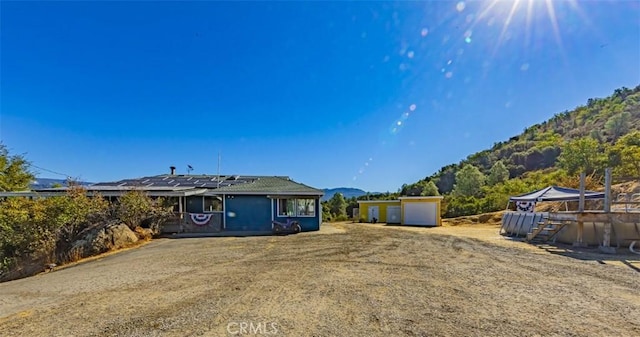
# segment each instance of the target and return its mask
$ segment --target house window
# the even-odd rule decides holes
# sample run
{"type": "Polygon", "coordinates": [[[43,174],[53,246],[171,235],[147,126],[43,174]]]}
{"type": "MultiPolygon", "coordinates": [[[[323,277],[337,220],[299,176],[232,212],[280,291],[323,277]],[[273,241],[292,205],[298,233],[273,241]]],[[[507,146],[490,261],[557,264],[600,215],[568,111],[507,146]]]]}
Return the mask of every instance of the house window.
{"type": "Polygon", "coordinates": [[[278,199],[278,216],[282,217],[291,216],[295,216],[295,199],[278,199]]]}
{"type": "Polygon", "coordinates": [[[218,212],[222,211],[222,202],[220,198],[216,196],[204,196],[204,212],[218,212]]]}
{"type": "Polygon", "coordinates": [[[291,217],[295,216],[302,217],[314,217],[316,212],[315,211],[315,199],[296,199],[290,198],[288,199],[278,199],[278,211],[277,213],[279,217],[291,217]]]}
{"type": "Polygon", "coordinates": [[[315,199],[297,199],[297,212],[298,216],[306,216],[311,217],[315,216],[315,199]]]}

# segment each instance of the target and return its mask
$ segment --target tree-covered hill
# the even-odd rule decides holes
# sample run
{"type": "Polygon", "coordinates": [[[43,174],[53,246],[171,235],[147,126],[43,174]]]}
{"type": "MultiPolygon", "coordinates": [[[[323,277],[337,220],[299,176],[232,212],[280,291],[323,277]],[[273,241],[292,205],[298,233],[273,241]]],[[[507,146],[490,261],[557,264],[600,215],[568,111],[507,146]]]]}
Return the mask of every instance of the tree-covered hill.
{"type": "Polygon", "coordinates": [[[590,175],[590,183],[595,187],[600,183],[605,167],[613,167],[615,180],[622,181],[640,178],[640,85],[632,89],[624,88],[616,89],[610,97],[588,99],[585,105],[555,115],[548,120],[525,129],[521,134],[495,144],[489,149],[472,154],[460,162],[442,167],[439,171],[415,183],[403,185],[399,192],[400,195],[428,195],[439,194],[445,196],[445,216],[455,216],[497,210],[505,207],[509,195],[526,192],[552,184],[569,186],[576,184],[578,174],[583,171],[590,175]]]}

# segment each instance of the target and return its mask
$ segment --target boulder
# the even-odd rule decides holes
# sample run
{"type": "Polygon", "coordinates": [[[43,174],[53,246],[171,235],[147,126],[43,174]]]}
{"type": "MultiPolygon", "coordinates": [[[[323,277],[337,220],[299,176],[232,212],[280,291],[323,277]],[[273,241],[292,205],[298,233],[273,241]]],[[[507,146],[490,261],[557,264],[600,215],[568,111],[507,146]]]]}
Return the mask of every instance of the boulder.
{"type": "Polygon", "coordinates": [[[125,224],[114,223],[102,227],[98,227],[88,233],[80,240],[74,242],[73,247],[76,248],[83,247],[86,254],[93,255],[103,253],[110,250],[126,247],[138,241],[138,236],[125,224]]]}
{"type": "Polygon", "coordinates": [[[107,227],[106,231],[108,235],[111,239],[112,244],[111,249],[117,249],[126,247],[131,245],[139,240],[137,235],[125,224],[118,224],[118,225],[107,227]]]}

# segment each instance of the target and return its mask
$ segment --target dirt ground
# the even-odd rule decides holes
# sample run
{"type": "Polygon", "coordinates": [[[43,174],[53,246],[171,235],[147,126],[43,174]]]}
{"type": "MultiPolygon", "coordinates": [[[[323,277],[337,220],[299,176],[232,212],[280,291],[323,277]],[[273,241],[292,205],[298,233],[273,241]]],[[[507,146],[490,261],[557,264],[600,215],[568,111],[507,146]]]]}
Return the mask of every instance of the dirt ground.
{"type": "Polygon", "coordinates": [[[7,336],[233,336],[241,335],[302,336],[640,336],[640,256],[626,254],[613,256],[599,255],[594,249],[577,251],[565,247],[535,246],[499,237],[497,225],[486,225],[425,228],[339,223],[324,226],[319,232],[277,237],[250,237],[159,239],[144,246],[32,277],[0,284],[0,335],[7,336]]]}

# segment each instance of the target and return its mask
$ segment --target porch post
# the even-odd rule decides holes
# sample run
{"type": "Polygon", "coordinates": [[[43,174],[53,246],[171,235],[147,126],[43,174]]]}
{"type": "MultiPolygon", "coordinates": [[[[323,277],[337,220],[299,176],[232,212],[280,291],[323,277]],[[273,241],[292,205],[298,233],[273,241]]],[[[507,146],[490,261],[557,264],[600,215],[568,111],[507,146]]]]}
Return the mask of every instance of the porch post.
{"type": "Polygon", "coordinates": [[[222,229],[226,229],[226,217],[227,213],[226,208],[226,195],[224,194],[222,194],[222,229]]]}
{"type": "Polygon", "coordinates": [[[611,182],[611,169],[606,167],[605,172],[605,198],[604,211],[607,216],[607,220],[605,220],[604,228],[603,241],[601,246],[599,247],[602,252],[611,254],[615,252],[615,248],[610,246],[610,239],[612,223],[613,220],[610,211],[611,202],[610,204],[611,182]]]}
{"type": "Polygon", "coordinates": [[[585,205],[585,185],[586,175],[583,171],[580,176],[580,190],[578,210],[579,212],[578,216],[577,229],[577,235],[576,240],[573,244],[574,247],[582,247],[586,246],[583,241],[583,236],[584,222],[581,220],[585,205]]]}

